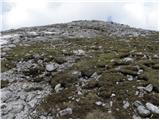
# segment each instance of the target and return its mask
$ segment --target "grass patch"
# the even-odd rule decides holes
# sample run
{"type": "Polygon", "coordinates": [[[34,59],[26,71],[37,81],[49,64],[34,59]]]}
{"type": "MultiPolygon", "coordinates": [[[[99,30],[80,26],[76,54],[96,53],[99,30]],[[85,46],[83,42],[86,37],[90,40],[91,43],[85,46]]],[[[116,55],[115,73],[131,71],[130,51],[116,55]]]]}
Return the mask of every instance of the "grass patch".
{"type": "Polygon", "coordinates": [[[9,81],[7,80],[2,80],[0,81],[1,85],[1,88],[7,87],[9,85],[9,81]]]}

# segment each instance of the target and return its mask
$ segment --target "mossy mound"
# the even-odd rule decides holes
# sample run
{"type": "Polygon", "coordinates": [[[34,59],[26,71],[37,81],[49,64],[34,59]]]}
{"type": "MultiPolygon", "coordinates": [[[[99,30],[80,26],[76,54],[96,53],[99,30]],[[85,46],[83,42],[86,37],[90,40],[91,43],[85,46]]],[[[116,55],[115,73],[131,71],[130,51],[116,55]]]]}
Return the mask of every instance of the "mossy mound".
{"type": "Polygon", "coordinates": [[[71,85],[77,81],[79,79],[70,73],[72,72],[61,72],[55,75],[51,78],[50,83],[53,88],[58,84],[61,83],[59,84],[63,84],[64,87],[67,87],[71,85]]]}
{"type": "Polygon", "coordinates": [[[9,85],[9,81],[7,80],[2,80],[0,81],[1,85],[1,88],[7,87],[9,85]]]}

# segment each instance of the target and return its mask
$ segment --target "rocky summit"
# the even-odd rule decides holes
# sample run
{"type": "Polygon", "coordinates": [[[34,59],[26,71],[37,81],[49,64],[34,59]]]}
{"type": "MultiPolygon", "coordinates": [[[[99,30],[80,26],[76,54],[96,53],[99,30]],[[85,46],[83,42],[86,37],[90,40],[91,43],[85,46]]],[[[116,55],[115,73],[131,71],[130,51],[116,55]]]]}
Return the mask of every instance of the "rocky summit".
{"type": "Polygon", "coordinates": [[[99,119],[107,119],[111,118],[118,119],[141,118],[153,119],[154,118],[159,118],[159,62],[158,64],[159,56],[158,50],[159,46],[159,35],[158,31],[154,31],[135,28],[125,25],[112,22],[96,21],[97,20],[89,21],[84,20],[82,21],[75,21],[68,23],[43,26],[21,28],[17,29],[13,29],[1,32],[1,41],[3,41],[1,48],[1,118],[6,119],[18,119],[22,118],[31,119],[53,119],[66,118],[99,119]]]}

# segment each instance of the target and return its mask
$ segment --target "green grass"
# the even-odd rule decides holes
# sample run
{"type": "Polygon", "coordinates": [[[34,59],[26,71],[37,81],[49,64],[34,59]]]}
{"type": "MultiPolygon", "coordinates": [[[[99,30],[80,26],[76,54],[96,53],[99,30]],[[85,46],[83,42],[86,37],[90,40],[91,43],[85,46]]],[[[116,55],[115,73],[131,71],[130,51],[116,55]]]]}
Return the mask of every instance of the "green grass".
{"type": "MultiPolygon", "coordinates": [[[[26,60],[33,59],[33,55],[37,53],[40,54],[44,54],[41,60],[47,59],[46,62],[55,61],[59,61],[61,65],[65,62],[64,58],[67,56],[74,56],[73,50],[81,49],[85,51],[86,55],[82,56],[76,56],[78,58],[72,67],[62,72],[57,73],[48,77],[50,85],[54,88],[58,83],[62,83],[66,88],[60,93],[55,93],[54,90],[51,94],[44,98],[40,105],[37,108],[38,112],[43,113],[47,113],[55,116],[58,111],[60,111],[56,109],[60,108],[60,110],[70,107],[73,109],[73,113],[74,114],[56,118],[120,118],[124,119],[131,118],[134,113],[132,104],[135,100],[139,100],[144,103],[149,101],[155,103],[157,106],[159,100],[158,96],[158,92],[152,91],[154,92],[149,93],[143,97],[139,97],[135,95],[138,86],[145,86],[151,83],[154,87],[158,88],[159,78],[158,74],[159,72],[159,66],[158,59],[154,58],[153,60],[153,56],[158,53],[158,33],[154,33],[154,34],[145,38],[143,37],[136,37],[131,40],[127,37],[122,40],[122,38],[114,37],[115,38],[107,37],[85,38],[66,39],[63,41],[56,41],[43,43],[39,42],[37,43],[33,43],[29,46],[26,47],[17,45],[18,46],[9,52],[6,60],[2,60],[1,68],[3,72],[15,67],[15,63],[22,60],[26,60]],[[87,83],[92,86],[86,87],[82,87],[83,95],[79,96],[78,97],[75,85],[77,84],[82,85],[78,77],[72,76],[72,71],[79,71],[82,73],[82,77],[86,78],[90,78],[92,74],[96,72],[97,74],[101,76],[98,81],[92,83],[92,81],[87,81],[87,83]],[[95,105],[95,102],[100,100],[107,103],[111,100],[113,101],[112,114],[108,114],[108,109],[95,105]],[[134,77],[138,76],[138,67],[144,71],[144,72],[138,82],[137,80],[129,81],[127,79],[127,74],[133,75],[134,77]],[[135,61],[132,63],[126,63],[122,61],[125,57],[132,57],[135,61]],[[130,106],[126,111],[123,107],[123,100],[129,101],[130,106]],[[113,92],[116,96],[113,98],[110,97],[113,92]],[[121,70],[116,70],[117,67],[121,67],[121,70]],[[79,102],[74,101],[78,98],[80,98],[79,102]],[[70,99],[71,96],[74,97],[74,100],[70,99]],[[61,51],[65,49],[65,53],[61,51]],[[148,56],[145,59],[144,55],[148,56]],[[142,55],[138,54],[142,52],[142,55]]],[[[3,83],[3,86],[7,86],[7,83],[3,83]]]]}

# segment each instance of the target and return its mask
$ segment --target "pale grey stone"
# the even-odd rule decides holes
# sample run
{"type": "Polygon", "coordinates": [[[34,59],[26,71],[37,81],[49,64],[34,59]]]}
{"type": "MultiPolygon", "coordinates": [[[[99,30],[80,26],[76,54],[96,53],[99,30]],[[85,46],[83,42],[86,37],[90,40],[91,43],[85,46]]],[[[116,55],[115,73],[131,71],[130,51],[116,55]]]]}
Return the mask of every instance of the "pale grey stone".
{"type": "Polygon", "coordinates": [[[132,118],[135,119],[141,119],[141,117],[136,115],[133,115],[132,118]]]}
{"type": "Polygon", "coordinates": [[[32,100],[36,95],[35,93],[30,93],[32,92],[28,93],[26,100],[28,102],[32,100]]]}
{"type": "Polygon", "coordinates": [[[63,90],[65,88],[61,87],[61,84],[57,84],[54,89],[55,89],[56,93],[57,93],[63,90]]]}
{"type": "Polygon", "coordinates": [[[101,101],[97,101],[95,104],[99,106],[103,104],[101,101]]]}
{"type": "Polygon", "coordinates": [[[152,112],[153,113],[159,114],[159,108],[151,103],[147,102],[149,103],[146,103],[146,108],[152,112]]]}
{"type": "Polygon", "coordinates": [[[8,47],[11,48],[16,47],[16,45],[14,44],[9,44],[8,47]]]}
{"type": "Polygon", "coordinates": [[[123,108],[126,109],[130,106],[129,102],[124,100],[123,103],[123,108]]]}
{"type": "Polygon", "coordinates": [[[36,99],[33,99],[27,103],[31,106],[32,109],[37,103],[37,100],[36,99]]]}
{"type": "Polygon", "coordinates": [[[141,102],[137,100],[138,101],[136,101],[132,104],[136,107],[137,107],[143,104],[141,102]]]}
{"type": "Polygon", "coordinates": [[[144,89],[145,91],[150,92],[153,90],[153,86],[154,85],[151,84],[147,85],[144,89]]]}
{"type": "Polygon", "coordinates": [[[127,75],[127,79],[130,81],[134,80],[133,76],[131,75],[127,75]]]}
{"type": "Polygon", "coordinates": [[[85,55],[85,51],[80,49],[78,50],[73,50],[73,52],[74,54],[79,56],[84,55],[85,55]]]}
{"type": "Polygon", "coordinates": [[[129,63],[133,63],[134,61],[134,59],[129,57],[127,57],[123,59],[124,62],[129,63]]]}
{"type": "Polygon", "coordinates": [[[46,66],[46,70],[50,72],[51,72],[57,69],[58,65],[56,64],[50,63],[52,64],[47,64],[46,66]]]}
{"type": "Polygon", "coordinates": [[[69,115],[72,114],[72,108],[66,108],[66,109],[59,111],[59,115],[62,116],[68,115],[69,113],[69,115]]]}
{"type": "Polygon", "coordinates": [[[1,101],[4,102],[12,97],[12,95],[11,91],[2,91],[1,94],[1,101]]]}
{"type": "Polygon", "coordinates": [[[113,93],[112,92],[111,97],[115,97],[117,95],[113,93]]]}
{"type": "Polygon", "coordinates": [[[139,69],[137,73],[138,74],[142,74],[143,73],[143,69],[139,69]]]}
{"type": "Polygon", "coordinates": [[[24,106],[23,104],[18,102],[17,104],[17,102],[15,103],[10,104],[12,105],[12,109],[11,112],[15,113],[19,113],[23,110],[24,106]]]}
{"type": "Polygon", "coordinates": [[[145,117],[147,117],[151,114],[149,110],[148,110],[143,106],[141,105],[137,107],[137,110],[140,116],[145,117]]]}

